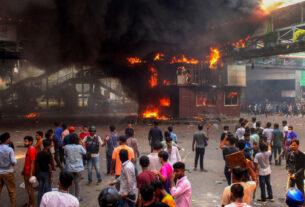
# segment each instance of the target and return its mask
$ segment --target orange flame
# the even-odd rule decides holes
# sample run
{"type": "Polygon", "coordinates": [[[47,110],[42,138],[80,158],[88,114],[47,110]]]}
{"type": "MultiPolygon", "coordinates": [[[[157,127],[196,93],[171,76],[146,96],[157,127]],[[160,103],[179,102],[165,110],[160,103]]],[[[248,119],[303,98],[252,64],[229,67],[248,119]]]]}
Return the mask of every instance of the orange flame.
{"type": "Polygon", "coordinates": [[[238,95],[238,93],[236,92],[229,92],[228,94],[228,98],[233,98],[233,97],[238,95]]]}
{"type": "Polygon", "coordinates": [[[157,86],[158,82],[158,74],[155,68],[151,67],[150,70],[152,74],[151,74],[149,82],[150,83],[150,87],[153,88],[156,86],[157,86]]]}
{"type": "Polygon", "coordinates": [[[125,59],[131,64],[138,64],[143,62],[140,58],[136,57],[129,57],[125,59]]]}
{"type": "Polygon", "coordinates": [[[161,53],[157,53],[154,59],[155,61],[162,60],[164,59],[162,57],[166,56],[165,55],[161,53]]]}
{"type": "Polygon", "coordinates": [[[160,106],[167,107],[171,106],[170,105],[170,98],[162,98],[158,101],[160,101],[160,106]]]}
{"type": "Polygon", "coordinates": [[[38,113],[29,113],[31,114],[27,114],[26,117],[26,118],[30,118],[28,119],[32,118],[36,118],[40,117],[40,114],[38,113]]]}
{"type": "Polygon", "coordinates": [[[285,7],[302,2],[303,0],[261,0],[260,5],[260,9],[267,15],[271,13],[273,11],[277,9],[285,7]]]}
{"type": "Polygon", "coordinates": [[[195,64],[198,64],[199,62],[198,60],[191,58],[192,59],[187,59],[183,54],[181,59],[175,58],[177,57],[173,57],[172,62],[171,60],[170,64],[179,63],[195,64]]]}
{"type": "Polygon", "coordinates": [[[209,67],[211,69],[217,69],[217,66],[219,62],[220,56],[221,58],[220,53],[220,51],[216,48],[210,47],[210,52],[211,50],[210,56],[208,56],[209,60],[209,64],[210,62],[209,67]]]}
{"type": "Polygon", "coordinates": [[[145,112],[143,112],[142,117],[145,118],[157,118],[159,116],[159,112],[158,108],[154,107],[153,105],[149,105],[149,107],[148,105],[145,112]]]}
{"type": "Polygon", "coordinates": [[[233,47],[238,48],[245,48],[246,41],[248,41],[249,40],[251,36],[250,35],[248,36],[244,39],[240,39],[240,40],[232,44],[233,47]]]}
{"type": "Polygon", "coordinates": [[[174,85],[174,83],[166,80],[163,80],[163,85],[168,86],[174,85]]]}

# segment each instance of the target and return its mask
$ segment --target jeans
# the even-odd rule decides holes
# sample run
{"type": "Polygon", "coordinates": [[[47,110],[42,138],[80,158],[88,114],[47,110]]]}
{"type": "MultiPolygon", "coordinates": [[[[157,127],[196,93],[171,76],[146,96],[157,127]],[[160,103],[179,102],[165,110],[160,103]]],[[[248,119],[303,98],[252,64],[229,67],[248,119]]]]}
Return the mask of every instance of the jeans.
{"type": "Polygon", "coordinates": [[[92,182],[92,168],[94,167],[95,169],[98,181],[101,181],[102,179],[101,173],[100,164],[99,156],[95,157],[91,157],[90,161],[89,159],[88,162],[88,178],[89,182],[92,182]]]}
{"type": "Polygon", "coordinates": [[[270,173],[269,175],[263,176],[259,175],[259,183],[261,191],[261,198],[264,202],[266,199],[266,191],[265,187],[267,184],[268,198],[273,198],[272,188],[270,182],[270,173]]]}
{"type": "Polygon", "coordinates": [[[297,188],[303,193],[304,196],[304,176],[297,176],[296,179],[290,179],[290,187],[295,187],[296,184],[297,188]]]}
{"type": "Polygon", "coordinates": [[[137,178],[138,175],[137,162],[136,158],[133,163],[135,168],[135,175],[137,178]]]}
{"type": "Polygon", "coordinates": [[[52,191],[51,190],[50,177],[50,173],[48,172],[41,172],[40,170],[39,175],[39,184],[38,197],[37,202],[38,200],[38,207],[40,204],[41,200],[44,193],[52,191]]]}
{"type": "Polygon", "coordinates": [[[24,176],[25,188],[28,194],[29,198],[29,205],[35,206],[34,190],[34,188],[33,188],[31,183],[29,181],[30,176],[29,174],[25,174],[24,176]]]}
{"type": "Polygon", "coordinates": [[[225,176],[228,184],[230,187],[231,183],[231,172],[229,172],[229,170],[230,168],[225,166],[224,171],[225,176]]]}
{"type": "Polygon", "coordinates": [[[64,148],[63,147],[59,147],[59,154],[60,162],[66,164],[66,162],[64,154],[64,148]]]}
{"type": "Polygon", "coordinates": [[[16,207],[16,190],[15,181],[15,177],[14,173],[9,173],[7,174],[0,174],[0,194],[1,196],[1,192],[4,185],[6,185],[7,191],[8,191],[12,207],[16,207]]]}
{"type": "Polygon", "coordinates": [[[197,168],[198,160],[200,156],[200,168],[201,170],[204,169],[203,162],[205,152],[205,148],[196,148],[195,153],[196,151],[195,156],[195,160],[194,167],[197,168]]]}
{"type": "Polygon", "coordinates": [[[275,165],[281,165],[281,155],[278,160],[276,160],[279,153],[280,156],[282,149],[282,148],[280,145],[279,147],[275,146],[273,148],[274,157],[275,161],[275,165]]]}
{"type": "Polygon", "coordinates": [[[110,174],[111,170],[112,156],[112,154],[108,154],[106,155],[107,165],[107,174],[110,174]]]}
{"type": "MultiPolygon", "coordinates": [[[[117,207],[125,207],[126,203],[129,207],[135,207],[136,205],[136,204],[121,197],[120,200],[119,206],[117,207]]],[[[136,201],[136,196],[134,195],[128,195],[127,197],[132,200],[136,201]]]]}
{"type": "Polygon", "coordinates": [[[70,173],[73,177],[73,181],[72,185],[69,189],[69,193],[73,195],[79,200],[80,198],[80,184],[81,172],[70,172],[70,173]]]}

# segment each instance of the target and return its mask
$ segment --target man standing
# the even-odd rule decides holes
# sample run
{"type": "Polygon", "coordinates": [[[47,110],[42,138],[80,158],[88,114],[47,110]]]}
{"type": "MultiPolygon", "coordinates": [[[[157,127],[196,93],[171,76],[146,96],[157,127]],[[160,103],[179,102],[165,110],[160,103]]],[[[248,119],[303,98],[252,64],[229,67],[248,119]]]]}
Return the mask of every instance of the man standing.
{"type": "Polygon", "coordinates": [[[122,149],[119,151],[119,155],[121,163],[123,163],[122,166],[121,174],[115,181],[110,183],[110,185],[113,185],[119,182],[120,183],[120,187],[119,192],[121,196],[119,207],[125,207],[126,203],[130,207],[135,207],[136,193],[136,182],[135,169],[133,164],[129,159],[129,153],[126,149],[122,149]]]}
{"type": "Polygon", "coordinates": [[[13,166],[17,164],[17,163],[14,152],[12,148],[8,146],[10,142],[10,137],[9,133],[5,133],[1,135],[0,139],[1,143],[0,148],[0,193],[1,193],[3,186],[6,185],[8,193],[9,193],[11,204],[12,207],[16,207],[16,190],[15,181],[14,170],[13,166]]]}
{"type": "Polygon", "coordinates": [[[236,130],[236,134],[235,132],[237,139],[238,137],[238,140],[242,139],[245,133],[245,122],[242,122],[240,127],[236,130]]]}
{"type": "Polygon", "coordinates": [[[194,170],[197,170],[197,166],[199,157],[200,157],[200,167],[201,171],[208,172],[206,171],[208,170],[204,169],[203,158],[204,160],[205,149],[208,138],[209,139],[205,132],[203,132],[203,125],[199,123],[198,128],[199,131],[195,132],[193,136],[192,150],[194,153],[195,149],[195,143],[196,145],[196,150],[195,157],[194,170]]]}
{"type": "Polygon", "coordinates": [[[29,136],[26,136],[24,139],[24,146],[28,148],[27,153],[26,151],[26,156],[24,166],[24,170],[23,168],[22,175],[24,176],[25,188],[28,194],[29,198],[29,207],[34,207],[35,205],[34,190],[29,180],[34,174],[35,176],[35,163],[37,154],[36,151],[35,147],[31,146],[33,145],[33,137],[29,136]]]}
{"type": "Polygon", "coordinates": [[[64,139],[63,144],[64,146],[69,144],[69,140],[72,135],[73,135],[75,131],[75,127],[74,126],[70,126],[68,130],[69,132],[70,133],[63,138],[64,139]]]}
{"type": "Polygon", "coordinates": [[[60,126],[59,123],[55,122],[54,125],[55,125],[54,134],[57,137],[58,141],[58,150],[59,148],[58,153],[59,161],[62,163],[64,163],[64,151],[62,141],[63,137],[62,139],[62,134],[63,130],[60,126]]]}
{"type": "Polygon", "coordinates": [[[162,166],[162,163],[161,165],[158,155],[160,151],[161,153],[161,151],[163,147],[163,146],[160,142],[156,142],[153,146],[153,152],[149,154],[148,155],[149,160],[150,164],[148,167],[148,170],[153,170],[160,171],[160,170],[162,166]]]}
{"type": "Polygon", "coordinates": [[[127,140],[126,142],[128,146],[132,148],[134,152],[134,160],[133,162],[135,167],[136,173],[136,177],[138,174],[137,163],[137,159],[140,155],[140,153],[138,149],[138,142],[136,138],[134,138],[134,134],[132,133],[135,133],[131,130],[127,130],[127,135],[126,133],[127,140]]]}
{"type": "Polygon", "coordinates": [[[145,184],[141,187],[140,192],[143,202],[143,206],[146,207],[170,207],[166,204],[161,202],[156,202],[154,199],[154,186],[145,184]]]}
{"type": "MultiPolygon", "coordinates": [[[[121,175],[122,163],[120,159],[120,158],[119,154],[122,149],[124,149],[128,151],[128,159],[131,161],[135,160],[134,159],[134,154],[133,149],[127,146],[126,141],[126,136],[120,136],[119,139],[119,143],[120,145],[114,149],[112,156],[111,173],[112,175],[114,172],[114,168],[115,170],[115,178],[117,178],[121,175]]],[[[116,185],[117,190],[121,189],[120,188],[120,182],[117,182],[116,185]]]]}
{"type": "Polygon", "coordinates": [[[70,187],[70,193],[74,195],[78,200],[81,200],[80,195],[80,185],[81,173],[84,169],[82,157],[86,154],[86,150],[84,149],[82,145],[79,144],[79,139],[77,135],[78,134],[74,134],[70,137],[69,142],[70,140],[69,144],[65,146],[66,169],[67,172],[71,173],[71,174],[73,178],[73,185],[71,189],[70,187]]]}
{"type": "Polygon", "coordinates": [[[79,201],[72,195],[68,193],[69,189],[72,185],[73,179],[72,175],[66,172],[61,172],[59,177],[58,186],[59,191],[55,191],[49,192],[44,194],[41,201],[40,207],[52,207],[59,206],[57,207],[64,206],[75,207],[79,207],[79,201]]]}
{"type": "Polygon", "coordinates": [[[229,132],[229,126],[224,126],[223,130],[224,128],[224,130],[222,134],[221,135],[221,143],[223,141],[225,137],[229,132]]]}
{"type": "Polygon", "coordinates": [[[100,137],[96,135],[96,127],[94,126],[90,126],[89,131],[90,135],[84,138],[83,143],[86,145],[87,155],[89,154],[88,163],[88,184],[91,184],[92,182],[92,168],[94,167],[96,171],[98,182],[97,180],[97,185],[101,183],[102,181],[101,171],[100,167],[100,163],[99,146],[104,146],[104,143],[100,137]]]}
{"type": "Polygon", "coordinates": [[[279,129],[279,124],[275,123],[274,125],[274,129],[272,133],[273,153],[274,152],[275,165],[281,165],[281,155],[277,161],[277,157],[278,153],[280,155],[282,151],[283,144],[284,138],[283,132],[280,130],[279,129]]]}
{"type": "Polygon", "coordinates": [[[292,151],[289,153],[286,162],[286,167],[289,173],[288,176],[290,176],[290,187],[295,187],[296,184],[297,188],[303,193],[304,196],[304,179],[305,159],[305,155],[303,152],[299,151],[299,140],[292,140],[291,145],[290,147],[292,151]]]}
{"type": "Polygon", "coordinates": [[[171,137],[167,137],[166,140],[166,144],[167,146],[164,151],[168,152],[169,156],[169,160],[168,160],[171,165],[175,164],[176,162],[181,161],[181,158],[178,148],[172,145],[172,141],[173,142],[171,137]]]}
{"type": "Polygon", "coordinates": [[[170,134],[171,139],[172,137],[173,143],[174,141],[176,144],[178,139],[176,134],[174,133],[173,132],[173,126],[170,126],[169,125],[168,130],[170,134]]]}
{"type": "Polygon", "coordinates": [[[190,207],[191,205],[191,184],[187,178],[184,174],[185,170],[185,164],[181,162],[178,162],[173,165],[174,171],[171,176],[171,187],[170,192],[174,199],[177,207],[190,207]],[[177,183],[175,185],[175,179],[177,179],[177,183]]]}
{"type": "Polygon", "coordinates": [[[113,150],[116,148],[119,140],[119,138],[116,132],[116,127],[112,125],[111,127],[110,125],[110,134],[108,134],[104,140],[104,142],[106,145],[106,151],[107,169],[107,175],[109,175],[111,170],[111,166],[113,150]]]}
{"type": "Polygon", "coordinates": [[[41,199],[44,193],[51,191],[51,185],[53,181],[52,164],[52,156],[50,152],[49,151],[51,147],[51,141],[49,140],[44,140],[43,143],[44,148],[43,151],[39,152],[37,155],[36,166],[39,183],[38,197],[37,202],[38,200],[38,206],[40,205],[41,199]]]}
{"type": "Polygon", "coordinates": [[[83,126],[83,131],[79,134],[79,138],[82,140],[86,137],[90,135],[90,133],[88,131],[88,126],[86,125],[83,126]]]}
{"type": "Polygon", "coordinates": [[[36,153],[40,153],[38,152],[42,151],[43,143],[43,132],[39,131],[37,131],[35,136],[37,141],[35,146],[36,152],[36,153]]]}
{"type": "Polygon", "coordinates": [[[153,151],[153,147],[156,142],[161,142],[163,138],[162,132],[161,129],[158,128],[158,122],[156,121],[153,122],[154,127],[150,129],[148,137],[149,143],[149,144],[151,147],[151,152],[153,151]]]}
{"type": "Polygon", "coordinates": [[[256,154],[254,161],[256,170],[257,169],[259,169],[259,183],[261,191],[261,199],[257,200],[265,203],[266,199],[267,199],[272,201],[273,200],[273,196],[272,189],[270,181],[271,174],[271,170],[269,160],[270,155],[271,157],[271,153],[272,152],[268,151],[268,147],[267,144],[263,143],[260,143],[259,148],[260,148],[260,152],[256,154]],[[266,191],[265,187],[267,184],[268,197],[266,198],[266,191]]]}

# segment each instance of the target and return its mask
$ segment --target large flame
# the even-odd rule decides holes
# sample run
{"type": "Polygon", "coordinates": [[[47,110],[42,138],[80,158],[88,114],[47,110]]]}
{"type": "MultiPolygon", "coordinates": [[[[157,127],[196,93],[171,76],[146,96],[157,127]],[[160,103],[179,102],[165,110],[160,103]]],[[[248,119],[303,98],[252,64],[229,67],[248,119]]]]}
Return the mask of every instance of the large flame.
{"type": "Polygon", "coordinates": [[[217,66],[219,62],[221,56],[220,55],[220,51],[216,48],[210,47],[210,55],[208,56],[209,60],[209,64],[210,62],[209,67],[211,69],[217,69],[217,66]]]}
{"type": "Polygon", "coordinates": [[[248,36],[244,39],[240,39],[240,40],[232,44],[233,47],[238,48],[245,48],[246,41],[247,42],[250,38],[251,36],[250,35],[248,36]]]}
{"type": "Polygon", "coordinates": [[[165,55],[161,53],[157,53],[154,59],[155,61],[162,60],[163,60],[163,58],[165,55]]]}
{"type": "Polygon", "coordinates": [[[142,117],[145,118],[158,118],[159,114],[159,112],[158,108],[154,107],[156,106],[150,105],[146,108],[145,112],[143,112],[142,117]]]}
{"type": "Polygon", "coordinates": [[[199,62],[198,60],[191,58],[192,59],[188,59],[183,55],[182,54],[182,58],[178,59],[180,58],[173,57],[172,62],[171,60],[170,64],[179,63],[195,64],[198,64],[199,62]]]}
{"type": "Polygon", "coordinates": [[[129,57],[125,59],[131,64],[138,64],[143,62],[140,58],[136,57],[129,57]]]}
{"type": "Polygon", "coordinates": [[[40,114],[38,113],[29,113],[31,114],[27,114],[26,117],[27,118],[31,119],[32,118],[36,118],[40,117],[40,114]]]}
{"type": "Polygon", "coordinates": [[[150,80],[149,79],[150,87],[153,88],[156,86],[157,86],[158,82],[158,74],[156,69],[152,67],[150,69],[151,73],[150,80]]]}
{"type": "Polygon", "coordinates": [[[305,1],[303,0],[261,0],[260,6],[261,10],[263,10],[265,14],[269,14],[273,11],[279,8],[287,7],[288,6],[299,3],[305,1]]]}
{"type": "Polygon", "coordinates": [[[170,105],[170,98],[162,98],[158,101],[160,101],[160,106],[169,107],[170,105]]]}

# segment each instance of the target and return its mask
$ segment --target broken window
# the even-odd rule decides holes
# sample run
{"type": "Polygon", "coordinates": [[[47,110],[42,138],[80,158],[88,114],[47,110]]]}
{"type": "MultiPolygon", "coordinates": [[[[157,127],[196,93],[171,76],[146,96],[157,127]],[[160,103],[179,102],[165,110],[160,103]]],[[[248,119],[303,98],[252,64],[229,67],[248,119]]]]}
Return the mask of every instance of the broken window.
{"type": "Polygon", "coordinates": [[[226,92],[225,95],[225,105],[228,106],[237,106],[238,104],[238,92],[232,91],[228,91],[230,92],[226,92]]]}
{"type": "Polygon", "coordinates": [[[196,94],[196,105],[197,107],[204,106],[215,106],[216,104],[216,93],[212,92],[200,92],[196,94]]]}

